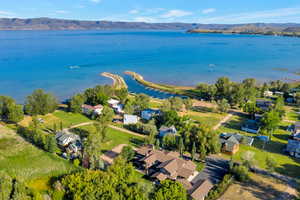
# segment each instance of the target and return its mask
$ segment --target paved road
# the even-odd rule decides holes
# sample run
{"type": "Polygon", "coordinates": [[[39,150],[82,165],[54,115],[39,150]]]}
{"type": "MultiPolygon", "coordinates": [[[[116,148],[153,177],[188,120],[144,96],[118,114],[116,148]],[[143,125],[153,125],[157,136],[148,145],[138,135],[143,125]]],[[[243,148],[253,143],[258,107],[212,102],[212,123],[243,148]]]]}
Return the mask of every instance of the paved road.
{"type": "Polygon", "coordinates": [[[205,168],[192,180],[193,184],[202,179],[209,179],[213,184],[217,184],[218,183],[222,180],[224,176],[227,172],[229,167],[228,162],[228,161],[214,156],[210,156],[206,158],[206,164],[205,168]]]}

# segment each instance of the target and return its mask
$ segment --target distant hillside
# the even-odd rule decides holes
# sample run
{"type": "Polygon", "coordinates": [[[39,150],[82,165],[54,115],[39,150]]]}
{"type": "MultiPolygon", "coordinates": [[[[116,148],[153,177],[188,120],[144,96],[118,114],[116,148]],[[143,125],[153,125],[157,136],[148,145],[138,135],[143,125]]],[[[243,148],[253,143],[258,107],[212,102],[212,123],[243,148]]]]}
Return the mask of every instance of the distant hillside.
{"type": "Polygon", "coordinates": [[[236,34],[247,34],[268,35],[289,36],[296,37],[300,37],[300,28],[299,24],[243,24],[239,25],[231,25],[230,27],[222,28],[223,29],[217,28],[206,28],[206,29],[199,26],[197,28],[189,30],[188,32],[191,33],[215,33],[236,34]]]}
{"type": "Polygon", "coordinates": [[[227,31],[231,29],[239,29],[245,27],[265,28],[269,27],[273,30],[282,30],[286,29],[291,30],[300,30],[300,24],[266,24],[262,23],[248,24],[233,24],[229,25],[217,24],[208,24],[186,23],[156,23],[134,22],[123,22],[101,21],[91,21],[69,20],[60,19],[42,18],[23,19],[15,18],[0,18],[0,30],[98,30],[121,29],[132,29],[173,30],[193,30],[206,29],[223,31],[227,31]]]}

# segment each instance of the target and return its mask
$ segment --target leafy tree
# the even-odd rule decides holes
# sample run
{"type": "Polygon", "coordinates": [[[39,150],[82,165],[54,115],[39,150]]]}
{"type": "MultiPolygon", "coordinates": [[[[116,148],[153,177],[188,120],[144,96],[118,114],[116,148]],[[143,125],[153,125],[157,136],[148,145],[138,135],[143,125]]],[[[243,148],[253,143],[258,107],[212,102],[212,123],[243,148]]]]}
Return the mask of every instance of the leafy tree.
{"type": "Polygon", "coordinates": [[[155,147],[156,149],[160,149],[160,140],[157,138],[155,141],[155,147]]]}
{"type": "Polygon", "coordinates": [[[228,102],[229,100],[230,105],[234,106],[238,105],[236,106],[242,107],[244,105],[245,99],[245,90],[243,85],[241,84],[233,84],[232,87],[232,93],[229,97],[229,98],[228,102]]]}
{"type": "Polygon", "coordinates": [[[249,170],[246,166],[242,165],[237,165],[233,167],[231,171],[234,175],[238,181],[244,182],[248,180],[249,180],[249,170]]]}
{"type": "Polygon", "coordinates": [[[97,140],[98,138],[101,142],[105,142],[107,137],[108,129],[108,128],[107,124],[106,124],[95,122],[94,125],[96,131],[95,132],[96,136],[97,134],[97,140]]]}
{"type": "Polygon", "coordinates": [[[296,102],[297,105],[300,106],[300,92],[297,92],[295,96],[296,102]]]}
{"type": "Polygon", "coordinates": [[[88,157],[89,159],[89,165],[90,169],[98,169],[99,166],[98,165],[101,154],[102,137],[100,133],[96,132],[90,132],[85,142],[84,149],[84,155],[88,157]]]}
{"type": "Polygon", "coordinates": [[[180,121],[180,117],[178,115],[176,111],[172,110],[168,111],[166,111],[161,114],[163,115],[159,115],[157,118],[157,126],[160,127],[162,125],[171,126],[176,124],[180,121]]]}
{"type": "Polygon", "coordinates": [[[107,100],[108,102],[109,97],[111,97],[114,92],[114,90],[111,86],[107,85],[101,86],[103,85],[99,85],[94,88],[90,88],[86,90],[85,90],[84,94],[86,99],[86,103],[94,106],[99,104],[103,105],[107,105],[107,100]]]}
{"type": "Polygon", "coordinates": [[[75,159],[74,158],[73,163],[76,167],[79,167],[80,163],[80,160],[79,159],[75,159]]]}
{"type": "Polygon", "coordinates": [[[184,187],[178,182],[170,180],[164,180],[166,181],[162,181],[161,183],[156,189],[153,200],[187,200],[187,193],[184,187]]]}
{"type": "Polygon", "coordinates": [[[214,100],[214,99],[216,95],[217,89],[215,85],[210,85],[205,83],[201,83],[199,84],[198,84],[197,88],[197,92],[198,92],[200,97],[205,100],[211,101],[214,100]]]}
{"type": "Polygon", "coordinates": [[[53,153],[55,153],[59,151],[56,141],[55,137],[51,135],[50,135],[46,137],[46,143],[45,148],[48,152],[53,153]]]}
{"type": "Polygon", "coordinates": [[[274,109],[277,113],[278,112],[281,118],[285,115],[284,102],[284,98],[282,97],[278,97],[275,102],[274,109]]]}
{"type": "Polygon", "coordinates": [[[248,78],[248,79],[243,80],[242,84],[244,88],[244,97],[245,101],[254,100],[256,97],[258,92],[256,88],[256,80],[252,78],[248,78]]]}
{"type": "Polygon", "coordinates": [[[184,151],[184,145],[182,137],[180,137],[178,141],[178,152],[179,150],[181,157],[183,155],[184,151]]]}
{"type": "Polygon", "coordinates": [[[144,94],[139,94],[135,97],[134,106],[135,112],[138,113],[143,110],[149,108],[150,102],[150,97],[148,95],[144,94]]]}
{"type": "Polygon", "coordinates": [[[82,105],[85,103],[86,99],[84,95],[82,94],[78,94],[74,96],[73,96],[70,101],[68,107],[69,107],[69,111],[75,113],[81,113],[82,111],[82,105]]]}
{"type": "Polygon", "coordinates": [[[262,118],[261,120],[262,126],[262,130],[267,132],[269,135],[271,141],[272,136],[274,132],[278,127],[281,120],[280,121],[280,117],[279,113],[274,110],[272,110],[270,111],[265,113],[262,118]]]}
{"type": "Polygon", "coordinates": [[[170,101],[164,100],[166,101],[163,101],[162,105],[160,107],[161,110],[165,112],[168,111],[172,110],[171,109],[171,105],[170,101]]]}
{"type": "Polygon", "coordinates": [[[196,146],[194,141],[193,143],[191,153],[192,161],[196,160],[195,159],[196,153],[196,146]]]}
{"type": "Polygon", "coordinates": [[[123,89],[117,90],[116,89],[115,94],[121,102],[121,103],[125,103],[127,99],[128,95],[128,90],[125,88],[121,88],[123,89]]]}
{"type": "Polygon", "coordinates": [[[13,187],[14,187],[11,200],[30,200],[31,198],[28,193],[28,189],[24,186],[24,184],[20,182],[17,180],[16,180],[13,187]]]}
{"type": "Polygon", "coordinates": [[[169,101],[171,105],[171,109],[177,111],[181,111],[184,104],[183,105],[183,100],[181,98],[177,97],[172,97],[167,100],[169,101]]]}
{"type": "Polygon", "coordinates": [[[269,156],[266,158],[266,164],[267,168],[270,172],[274,172],[278,164],[277,164],[276,160],[269,156]]]}
{"type": "Polygon", "coordinates": [[[222,77],[218,79],[215,84],[216,90],[216,98],[217,100],[228,99],[228,98],[231,94],[230,95],[231,89],[231,82],[228,77],[222,77]]]}
{"type": "Polygon", "coordinates": [[[168,134],[164,136],[162,142],[162,144],[165,149],[174,150],[177,148],[177,144],[176,137],[174,134],[168,134]]]}
{"type": "Polygon", "coordinates": [[[193,101],[189,98],[185,98],[187,99],[183,99],[183,103],[184,103],[186,109],[188,110],[192,109],[193,105],[193,101]]]}
{"type": "Polygon", "coordinates": [[[112,122],[112,121],[114,117],[114,113],[113,109],[107,106],[104,106],[104,107],[100,116],[98,116],[97,121],[101,122],[103,124],[107,124],[111,122],[112,122]]]}
{"type": "Polygon", "coordinates": [[[124,107],[124,112],[128,114],[134,114],[135,110],[134,105],[134,100],[129,98],[129,99],[126,100],[124,107]]]}
{"type": "Polygon", "coordinates": [[[2,119],[11,122],[16,123],[22,120],[24,117],[23,109],[21,105],[17,105],[15,101],[15,100],[10,97],[2,96],[0,96],[0,119],[2,119]]]}
{"type": "Polygon", "coordinates": [[[251,119],[255,119],[255,115],[259,110],[259,108],[257,107],[255,102],[250,102],[252,101],[248,102],[244,105],[243,110],[245,112],[249,113],[249,114],[251,118],[251,119]]]}
{"type": "Polygon", "coordinates": [[[220,113],[225,113],[229,110],[230,106],[227,100],[225,99],[224,99],[217,101],[217,103],[218,109],[220,113]]]}
{"type": "Polygon", "coordinates": [[[135,153],[132,147],[130,146],[125,146],[122,150],[122,152],[120,154],[121,157],[127,161],[131,161],[134,157],[135,153]]]}
{"type": "Polygon", "coordinates": [[[57,107],[58,103],[56,97],[49,93],[45,93],[42,89],[38,89],[33,92],[32,95],[31,95],[26,98],[25,106],[25,110],[27,114],[34,115],[43,115],[54,112],[57,107]]]}

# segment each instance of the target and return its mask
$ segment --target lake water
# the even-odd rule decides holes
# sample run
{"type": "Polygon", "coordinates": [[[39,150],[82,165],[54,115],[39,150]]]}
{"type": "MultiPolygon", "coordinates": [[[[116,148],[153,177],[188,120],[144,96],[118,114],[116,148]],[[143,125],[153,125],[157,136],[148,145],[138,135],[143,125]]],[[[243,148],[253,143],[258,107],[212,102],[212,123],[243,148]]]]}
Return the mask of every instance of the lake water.
{"type": "MultiPolygon", "coordinates": [[[[219,76],[228,76],[234,80],[238,81],[244,78],[254,77],[260,80],[272,80],[276,79],[287,80],[296,80],[300,79],[294,72],[300,71],[300,38],[264,36],[208,34],[188,34],[183,31],[0,31],[0,94],[12,96],[20,102],[36,88],[42,88],[53,93],[61,99],[69,97],[75,93],[98,84],[112,83],[109,79],[99,76],[103,71],[121,74],[126,70],[134,71],[143,75],[146,80],[162,83],[185,85],[195,85],[200,82],[214,82],[219,76]]],[[[126,77],[131,92],[142,92],[146,89],[126,77]]]]}

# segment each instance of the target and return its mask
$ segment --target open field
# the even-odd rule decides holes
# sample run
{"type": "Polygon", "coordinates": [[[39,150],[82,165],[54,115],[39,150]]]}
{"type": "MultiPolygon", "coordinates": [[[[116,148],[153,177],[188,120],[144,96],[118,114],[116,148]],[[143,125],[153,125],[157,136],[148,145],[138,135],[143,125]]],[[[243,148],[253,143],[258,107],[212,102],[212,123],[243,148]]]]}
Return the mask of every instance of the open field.
{"type": "Polygon", "coordinates": [[[219,200],[244,200],[242,199],[249,200],[292,200],[296,193],[295,189],[290,187],[283,183],[279,182],[279,181],[269,177],[265,177],[261,175],[251,174],[251,180],[246,183],[242,183],[238,182],[231,185],[224,194],[224,195],[219,198],[219,200]]]}
{"type": "Polygon", "coordinates": [[[25,181],[29,186],[39,190],[46,190],[48,186],[48,181],[53,177],[57,176],[76,170],[75,166],[63,159],[57,156],[43,151],[37,148],[29,143],[25,141],[13,131],[5,127],[0,126],[0,170],[3,171],[13,177],[15,177],[22,181],[25,181]]]}
{"type": "MultiPolygon", "coordinates": [[[[40,118],[44,120],[44,121],[41,125],[44,127],[42,128],[47,128],[52,129],[55,123],[57,126],[58,129],[60,125],[61,122],[63,126],[63,128],[67,128],[73,125],[75,125],[77,124],[91,121],[89,118],[81,114],[77,113],[66,112],[61,110],[58,110],[53,113],[48,114],[43,116],[38,116],[38,118],[40,118]]],[[[32,118],[30,116],[26,116],[24,120],[19,123],[21,125],[27,127],[25,126],[29,126],[30,122],[32,122],[32,118]]]]}
{"type": "MultiPolygon", "coordinates": [[[[111,129],[113,128],[108,128],[107,141],[107,142],[102,145],[102,151],[105,152],[109,150],[110,150],[118,145],[122,144],[126,144],[131,145],[135,147],[142,143],[143,142],[143,138],[138,136],[135,136],[119,130],[111,129]]],[[[86,125],[88,126],[84,126],[74,129],[77,131],[95,131],[95,129],[93,125],[86,125]]]]}
{"type": "MultiPolygon", "coordinates": [[[[276,167],[276,172],[293,177],[300,178],[300,159],[297,159],[284,154],[283,151],[284,148],[287,143],[287,140],[290,133],[286,131],[286,127],[290,124],[286,122],[282,122],[280,127],[275,133],[272,138],[272,141],[268,142],[263,149],[263,143],[260,141],[255,139],[255,140],[252,146],[240,145],[240,150],[232,157],[237,161],[241,161],[242,157],[245,152],[250,151],[254,153],[254,161],[256,166],[261,168],[266,169],[266,164],[265,159],[269,156],[275,159],[278,164],[277,169],[276,167]]],[[[256,134],[247,133],[240,130],[240,128],[245,118],[238,116],[234,116],[226,125],[222,126],[218,129],[219,132],[236,133],[244,134],[244,135],[256,137],[256,134]]],[[[221,154],[228,159],[231,157],[227,155],[221,154]]]]}
{"type": "Polygon", "coordinates": [[[192,119],[200,123],[201,124],[207,125],[212,127],[218,124],[226,115],[227,114],[214,113],[214,112],[196,111],[189,111],[183,114],[184,115],[188,116],[192,119]]]}

